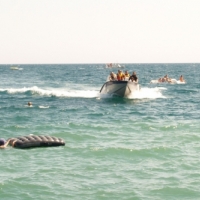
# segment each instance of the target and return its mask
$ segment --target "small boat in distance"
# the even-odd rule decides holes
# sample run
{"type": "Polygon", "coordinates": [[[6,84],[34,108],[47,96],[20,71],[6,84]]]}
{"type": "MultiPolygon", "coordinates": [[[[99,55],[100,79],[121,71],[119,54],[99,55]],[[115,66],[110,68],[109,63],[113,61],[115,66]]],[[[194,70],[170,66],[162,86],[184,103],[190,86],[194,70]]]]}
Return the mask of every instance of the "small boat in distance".
{"type": "Polygon", "coordinates": [[[108,63],[110,64],[106,64],[106,68],[124,68],[124,66],[119,65],[121,64],[113,63],[108,63]]]}
{"type": "Polygon", "coordinates": [[[10,69],[13,70],[18,70],[20,69],[16,66],[11,66],[10,69]]]}
{"type": "Polygon", "coordinates": [[[162,83],[171,84],[184,84],[187,82],[183,81],[182,81],[174,79],[170,79],[170,81],[162,81],[164,82],[157,80],[151,80],[150,83],[153,84],[164,84],[162,83]]]}
{"type": "Polygon", "coordinates": [[[166,76],[160,78],[156,80],[151,80],[150,84],[151,83],[156,83],[156,84],[160,83],[164,83],[177,84],[185,84],[185,81],[182,75],[180,76],[179,80],[177,80],[173,78],[169,78],[168,75],[164,75],[166,76]]]}
{"type": "Polygon", "coordinates": [[[139,84],[131,81],[106,81],[108,82],[104,83],[100,91],[100,94],[106,95],[107,94],[115,96],[124,97],[128,97],[132,93],[139,90],[139,84]]]}
{"type": "Polygon", "coordinates": [[[18,66],[11,66],[10,69],[13,70],[23,70],[23,68],[19,68],[18,66]]]}

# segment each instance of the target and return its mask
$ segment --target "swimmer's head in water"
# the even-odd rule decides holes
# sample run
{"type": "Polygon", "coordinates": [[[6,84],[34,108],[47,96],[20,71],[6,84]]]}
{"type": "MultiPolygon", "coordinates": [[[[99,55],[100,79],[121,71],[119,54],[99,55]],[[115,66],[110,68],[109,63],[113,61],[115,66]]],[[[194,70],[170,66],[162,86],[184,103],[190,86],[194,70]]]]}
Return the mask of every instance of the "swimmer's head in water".
{"type": "Polygon", "coordinates": [[[31,106],[32,104],[32,102],[28,102],[28,106],[31,106]]]}
{"type": "Polygon", "coordinates": [[[3,146],[6,142],[6,141],[4,138],[0,138],[0,146],[3,146]]]}

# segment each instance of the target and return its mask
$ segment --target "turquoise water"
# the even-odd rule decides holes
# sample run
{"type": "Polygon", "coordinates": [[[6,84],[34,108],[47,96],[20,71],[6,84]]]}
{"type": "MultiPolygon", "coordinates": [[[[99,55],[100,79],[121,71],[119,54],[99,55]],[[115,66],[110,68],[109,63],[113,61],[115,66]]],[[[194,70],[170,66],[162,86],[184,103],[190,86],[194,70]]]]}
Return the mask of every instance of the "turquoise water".
{"type": "MultiPolygon", "coordinates": [[[[111,71],[102,64],[78,64],[76,65],[18,65],[19,70],[10,70],[11,65],[0,65],[0,137],[6,138],[22,136],[31,134],[56,136],[64,139],[66,143],[65,147],[39,148],[24,150],[9,147],[0,151],[1,166],[0,191],[1,199],[17,199],[21,200],[34,199],[144,199],[158,200],[181,199],[200,199],[200,160],[199,156],[200,146],[200,121],[199,117],[200,111],[200,64],[125,64],[125,69],[131,72],[136,71],[139,78],[140,91],[134,94],[128,99],[113,97],[101,97],[98,92],[111,71]],[[150,81],[166,75],[177,80],[182,73],[186,80],[186,84],[151,84],[150,81]],[[28,101],[33,102],[33,107],[26,106],[28,101]]],[[[111,70],[117,72],[117,68],[111,70]]]]}

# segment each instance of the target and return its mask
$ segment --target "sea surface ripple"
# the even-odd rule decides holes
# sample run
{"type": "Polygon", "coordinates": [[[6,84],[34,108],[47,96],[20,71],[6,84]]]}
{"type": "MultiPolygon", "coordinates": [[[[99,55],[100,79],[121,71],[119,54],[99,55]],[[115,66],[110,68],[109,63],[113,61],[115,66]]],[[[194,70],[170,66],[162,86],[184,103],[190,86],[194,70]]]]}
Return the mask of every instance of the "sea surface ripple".
{"type": "Polygon", "coordinates": [[[126,64],[122,70],[127,70],[131,73],[136,70],[141,90],[128,99],[113,97],[103,97],[98,93],[111,70],[117,72],[118,68],[107,69],[104,64],[91,64],[61,65],[57,64],[39,65],[17,65],[20,70],[10,70],[11,65],[0,65],[0,126],[1,138],[19,137],[31,134],[40,135],[48,135],[63,138],[67,144],[63,147],[35,148],[24,150],[9,147],[0,151],[1,167],[0,190],[2,200],[15,199],[19,200],[36,199],[71,199],[75,200],[84,199],[134,199],[139,200],[200,199],[200,161],[199,157],[200,143],[200,106],[199,102],[200,96],[200,64],[126,64]],[[186,80],[186,84],[151,84],[151,80],[157,79],[167,73],[170,78],[178,79],[181,73],[186,80]],[[33,103],[32,107],[27,106],[28,101],[33,103]]]}

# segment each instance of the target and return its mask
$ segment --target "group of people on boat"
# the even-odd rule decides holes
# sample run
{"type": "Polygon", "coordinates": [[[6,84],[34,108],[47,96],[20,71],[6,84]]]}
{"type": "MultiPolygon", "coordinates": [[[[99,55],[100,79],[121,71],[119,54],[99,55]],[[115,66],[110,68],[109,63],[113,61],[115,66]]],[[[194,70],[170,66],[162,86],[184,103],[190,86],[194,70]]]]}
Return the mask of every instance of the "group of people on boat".
{"type": "Polygon", "coordinates": [[[122,70],[118,70],[118,73],[116,74],[113,72],[110,73],[109,80],[112,81],[131,81],[137,83],[138,83],[138,78],[135,71],[134,73],[133,71],[132,75],[129,74],[127,70],[124,72],[122,70]]]}
{"type": "MultiPolygon", "coordinates": [[[[158,79],[159,84],[160,83],[165,82],[169,83],[173,83],[173,81],[174,79],[168,77],[167,73],[165,76],[158,79]]],[[[181,75],[179,79],[180,82],[185,82],[183,75],[181,75]]]]}
{"type": "Polygon", "coordinates": [[[171,83],[172,81],[172,79],[168,77],[167,73],[165,76],[158,79],[158,82],[166,82],[171,83]]]}

